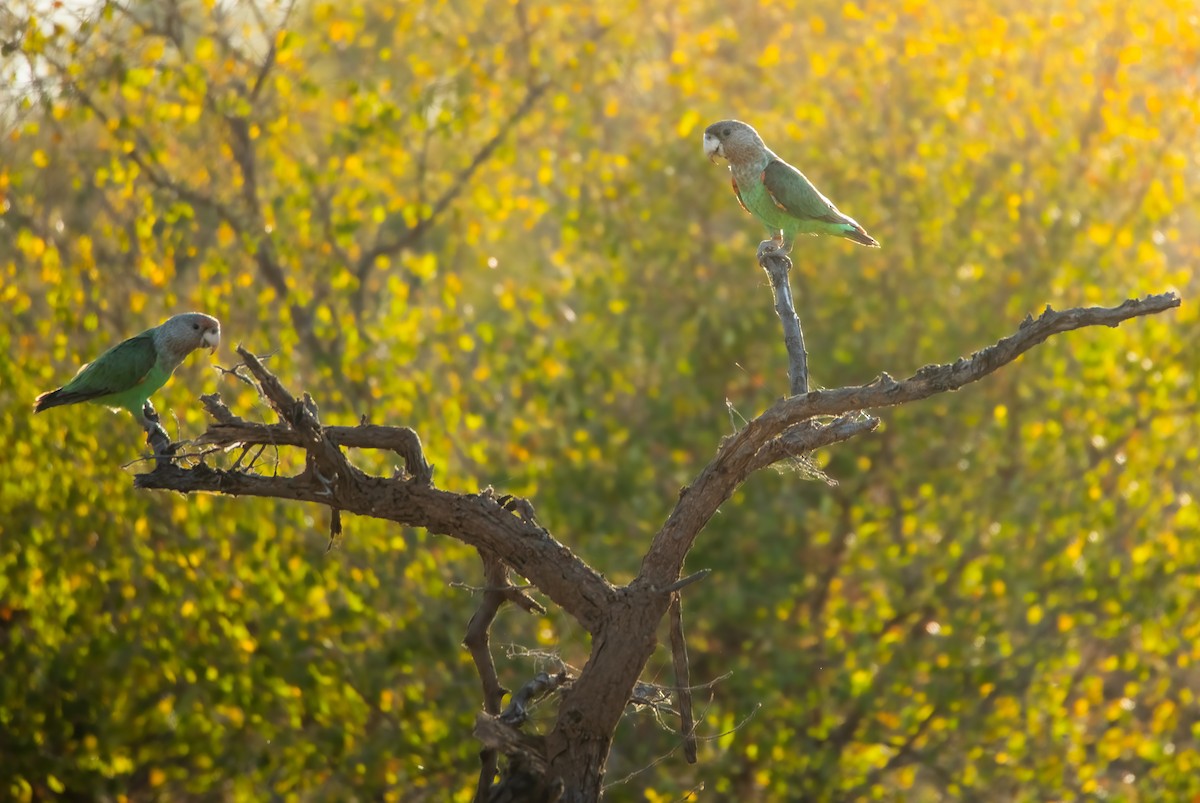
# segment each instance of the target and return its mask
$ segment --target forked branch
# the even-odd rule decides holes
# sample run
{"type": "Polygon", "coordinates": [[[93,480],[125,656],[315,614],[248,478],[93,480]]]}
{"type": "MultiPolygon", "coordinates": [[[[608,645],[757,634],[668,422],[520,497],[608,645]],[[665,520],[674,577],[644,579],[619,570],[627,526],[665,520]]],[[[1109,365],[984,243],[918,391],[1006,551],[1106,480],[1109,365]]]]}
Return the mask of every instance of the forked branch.
{"type": "Polygon", "coordinates": [[[1115,307],[1094,307],[1055,311],[1048,306],[1038,318],[1027,316],[1015,333],[954,363],[925,366],[905,380],[897,381],[884,373],[869,384],[826,390],[816,390],[782,399],[722,443],[715,457],[682,494],[670,517],[656,536],[637,580],[661,588],[678,578],[685,557],[703,526],[751,473],[797,451],[808,451],[874,427],[878,420],[860,415],[863,411],[902,404],[953,391],[987,376],[1056,334],[1091,326],[1115,326],[1132,318],[1161,313],[1180,305],[1180,299],[1173,291],[1137,299],[1130,299],[1115,307]],[[812,428],[798,426],[824,416],[841,416],[832,422],[812,428]]]}
{"type": "MultiPolygon", "coordinates": [[[[1039,318],[1028,317],[1014,334],[953,363],[927,366],[900,382],[885,374],[865,385],[799,393],[782,399],[722,442],[712,460],[681,494],[676,507],[650,544],[638,576],[628,587],[616,588],[538,525],[530,502],[484,490],[466,495],[437,489],[417,434],[408,428],[369,425],[325,427],[311,397],[295,398],[252,353],[238,349],[261,394],[280,417],[279,423],[259,424],[235,417],[215,395],[203,400],[215,422],[199,441],[218,446],[295,446],[306,451],[306,469],[294,476],[266,476],[239,466],[221,470],[200,462],[186,467],[177,462],[158,461],[154,470],[134,478],[139,488],[261,496],[318,503],[348,513],[381,518],[451,536],[480,550],[489,587],[467,640],[480,670],[486,706],[475,728],[484,748],[477,795],[488,799],[593,800],[599,795],[611,737],[656,644],[656,630],[672,601],[689,581],[679,580],[685,558],[709,519],[751,473],[778,461],[796,457],[874,429],[880,421],[864,411],[915,401],[958,389],[1001,368],[1055,334],[1094,325],[1115,326],[1131,318],[1164,312],[1181,304],[1173,292],[1127,301],[1117,307],[1045,311],[1039,318]],[[504,714],[496,714],[503,693],[488,651],[487,628],[503,597],[530,609],[532,602],[508,583],[506,566],[523,576],[579,622],[593,637],[592,654],[576,678],[551,677],[528,692],[549,689],[562,695],[554,725],[544,738],[519,732],[504,714]],[[400,456],[405,466],[391,478],[367,475],[346,458],[344,447],[388,449],[400,456]],[[498,752],[510,759],[504,782],[492,786],[498,752]]],[[[783,283],[774,282],[777,309],[785,329],[798,324],[782,270],[783,283]]],[[[787,337],[793,390],[807,370],[801,337],[787,337]]],[[[679,685],[687,685],[687,660],[680,626],[674,647],[679,685]]],[[[689,741],[693,727],[682,699],[682,739],[689,741]]],[[[508,711],[524,711],[528,703],[520,693],[511,700],[508,711]]]]}

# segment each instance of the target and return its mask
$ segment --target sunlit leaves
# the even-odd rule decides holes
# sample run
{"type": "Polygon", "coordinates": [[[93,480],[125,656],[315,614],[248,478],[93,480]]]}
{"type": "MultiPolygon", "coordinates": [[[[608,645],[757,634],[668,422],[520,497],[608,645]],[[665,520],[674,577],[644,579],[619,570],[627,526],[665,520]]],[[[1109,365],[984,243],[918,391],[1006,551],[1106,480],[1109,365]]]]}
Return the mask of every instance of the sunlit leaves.
{"type": "MultiPolygon", "coordinates": [[[[815,381],[825,387],[951,359],[1007,332],[1028,312],[1164,289],[1194,290],[1198,30],[1183,0],[1137,5],[1088,0],[1045,8],[1017,2],[617,3],[369,3],[299,3],[285,23],[281,4],[197,4],[175,21],[155,7],[107,5],[84,29],[18,9],[20,56],[0,159],[1,408],[12,443],[0,468],[0,635],[6,660],[0,718],[24,723],[13,796],[61,789],[96,794],[360,797],[470,797],[477,758],[467,735],[479,694],[457,642],[474,601],[446,584],[476,579],[471,556],[447,540],[351,521],[341,549],[326,556],[328,511],[246,501],[141,497],[118,468],[137,454],[137,426],[96,408],[30,418],[28,402],[110,343],[186,307],[218,313],[229,339],[265,353],[292,388],[312,392],[329,424],[369,418],[418,428],[444,485],[531,494],[552,532],[618,582],[636,571],[646,540],[723,434],[783,392],[783,350],[752,250],[761,234],[699,152],[698,131],[716,117],[741,116],[884,242],[879,253],[814,238],[798,245],[793,273],[815,381]],[[531,87],[550,85],[518,116],[531,87]]],[[[699,783],[732,800],[979,796],[994,790],[1031,800],[1196,794],[1189,670],[1200,658],[1194,569],[1200,516],[1189,480],[1197,463],[1195,314],[1187,305],[1173,318],[1064,337],[978,388],[891,415],[883,433],[816,458],[841,484],[830,490],[789,474],[757,476],[712,522],[692,563],[721,568],[686,600],[695,681],[735,671],[704,715],[702,764],[690,769],[670,758],[612,791],[614,799],[676,799],[699,783]]],[[[238,414],[271,418],[241,383],[195,357],[157,399],[190,438],[204,427],[196,395],[218,389],[238,414]]],[[[579,629],[553,613],[544,619],[502,618],[495,641],[558,647],[576,662],[586,653],[579,629]]],[[[676,742],[638,719],[613,753],[614,776],[647,766],[676,742]]],[[[353,455],[372,471],[391,472],[387,456],[353,455]]],[[[510,661],[506,685],[522,683],[532,667],[510,661]]]]}

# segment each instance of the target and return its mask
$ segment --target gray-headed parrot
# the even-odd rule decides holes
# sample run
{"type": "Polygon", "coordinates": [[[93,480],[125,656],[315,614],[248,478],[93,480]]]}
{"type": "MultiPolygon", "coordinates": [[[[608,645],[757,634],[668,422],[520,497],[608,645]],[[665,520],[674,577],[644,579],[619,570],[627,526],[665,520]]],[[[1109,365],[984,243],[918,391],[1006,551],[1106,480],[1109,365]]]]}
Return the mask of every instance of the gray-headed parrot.
{"type": "Polygon", "coordinates": [[[865,246],[878,247],[878,243],[856,221],[840,212],[801,172],[771,151],[752,127],[738,120],[723,120],[705,128],[703,141],[705,153],[713,162],[718,155],[729,162],[734,192],[743,208],[755,216],[768,228],[777,250],[790,249],[797,234],[825,234],[843,237],[865,246]]]}
{"type": "Polygon", "coordinates": [[[147,330],[105,351],[97,359],[81,368],[74,378],[61,388],[41,394],[35,401],[35,413],[53,407],[87,401],[107,406],[115,410],[124,409],[130,411],[148,433],[159,428],[157,422],[147,416],[154,411],[148,404],[149,397],[163,386],[188,354],[199,347],[209,347],[214,352],[220,343],[220,325],[218,320],[208,315],[193,312],[173,316],[159,326],[147,330]]]}

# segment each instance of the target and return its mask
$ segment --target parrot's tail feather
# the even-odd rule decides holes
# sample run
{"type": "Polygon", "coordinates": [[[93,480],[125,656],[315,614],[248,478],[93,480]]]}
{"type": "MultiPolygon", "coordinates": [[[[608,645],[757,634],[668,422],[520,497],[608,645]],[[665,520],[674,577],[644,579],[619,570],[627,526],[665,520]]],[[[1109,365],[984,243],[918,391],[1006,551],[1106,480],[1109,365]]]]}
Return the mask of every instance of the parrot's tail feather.
{"type": "Polygon", "coordinates": [[[35,413],[40,412],[53,407],[85,401],[95,397],[91,394],[75,392],[64,392],[62,388],[40,394],[35,401],[34,408],[35,413]]]}
{"type": "Polygon", "coordinates": [[[60,389],[43,393],[38,396],[34,403],[34,412],[37,413],[58,405],[65,403],[57,399],[60,389]]]}
{"type": "Polygon", "coordinates": [[[852,241],[868,247],[880,247],[879,243],[872,237],[858,224],[856,223],[848,225],[842,236],[852,241]]]}

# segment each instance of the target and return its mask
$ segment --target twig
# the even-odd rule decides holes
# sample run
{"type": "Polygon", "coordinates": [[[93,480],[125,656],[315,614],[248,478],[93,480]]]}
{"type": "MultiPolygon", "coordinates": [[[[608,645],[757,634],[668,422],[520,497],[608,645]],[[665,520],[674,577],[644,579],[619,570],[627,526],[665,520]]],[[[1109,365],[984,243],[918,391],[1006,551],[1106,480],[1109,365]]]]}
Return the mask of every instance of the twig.
{"type": "Polygon", "coordinates": [[[848,440],[862,433],[876,429],[881,421],[876,417],[859,413],[851,413],[836,418],[831,421],[814,426],[809,420],[785,430],[782,434],[768,442],[761,448],[752,463],[752,470],[764,468],[782,460],[797,457],[819,448],[848,440]]]}
{"type": "MultiPolygon", "coordinates": [[[[656,766],[675,752],[677,746],[658,758],[648,764],[633,771],[619,779],[605,784],[603,788],[607,791],[614,787],[627,783],[637,776],[656,766]]],[[[728,730],[711,736],[700,737],[706,742],[718,740],[743,728],[757,713],[763,705],[759,702],[750,713],[728,730]]]]}
{"type": "MultiPolygon", "coordinates": [[[[178,449],[193,443],[193,441],[181,441],[170,444],[175,451],[170,456],[171,462],[202,460],[211,455],[224,451],[220,448],[212,448],[194,452],[179,452],[178,449]]],[[[156,466],[164,455],[158,454],[149,454],[140,456],[122,464],[119,468],[126,469],[142,463],[155,462],[156,466]]]]}
{"type": "Polygon", "coordinates": [[[681,597],[677,592],[672,598],[669,609],[670,627],[670,639],[676,688],[676,695],[680,721],[680,735],[683,741],[685,758],[689,764],[695,764],[697,760],[697,747],[692,708],[692,699],[690,685],[690,672],[683,626],[681,597]]]}
{"type": "MultiPolygon", "coordinates": [[[[506,690],[500,685],[490,647],[490,628],[505,598],[502,588],[508,584],[507,569],[495,554],[481,548],[478,552],[483,565],[485,580],[488,590],[484,592],[482,601],[468,623],[463,643],[468,649],[476,666],[482,686],[484,711],[491,716],[499,715],[502,698],[506,690]]],[[[497,772],[498,754],[495,747],[485,747],[480,753],[481,768],[475,798],[476,803],[485,803],[497,772]]]]}
{"type": "Polygon", "coordinates": [[[527,720],[532,705],[572,680],[572,676],[564,669],[553,675],[544,672],[540,672],[513,694],[509,704],[499,716],[500,720],[514,727],[519,726],[527,720]]]}
{"type": "Polygon", "coordinates": [[[681,579],[667,587],[663,592],[668,594],[677,592],[687,586],[700,581],[706,578],[710,575],[712,570],[707,568],[696,572],[686,577],[681,579]]]}
{"type": "MultiPolygon", "coordinates": [[[[420,484],[431,485],[434,467],[426,461],[419,436],[410,428],[373,425],[363,422],[356,426],[331,426],[322,428],[324,436],[336,446],[376,449],[390,449],[403,459],[408,476],[420,484]]],[[[223,446],[263,444],[273,446],[305,446],[305,438],[289,424],[265,424],[247,421],[233,414],[223,402],[218,394],[206,394],[200,398],[209,415],[217,421],[196,442],[223,446]]]]}

